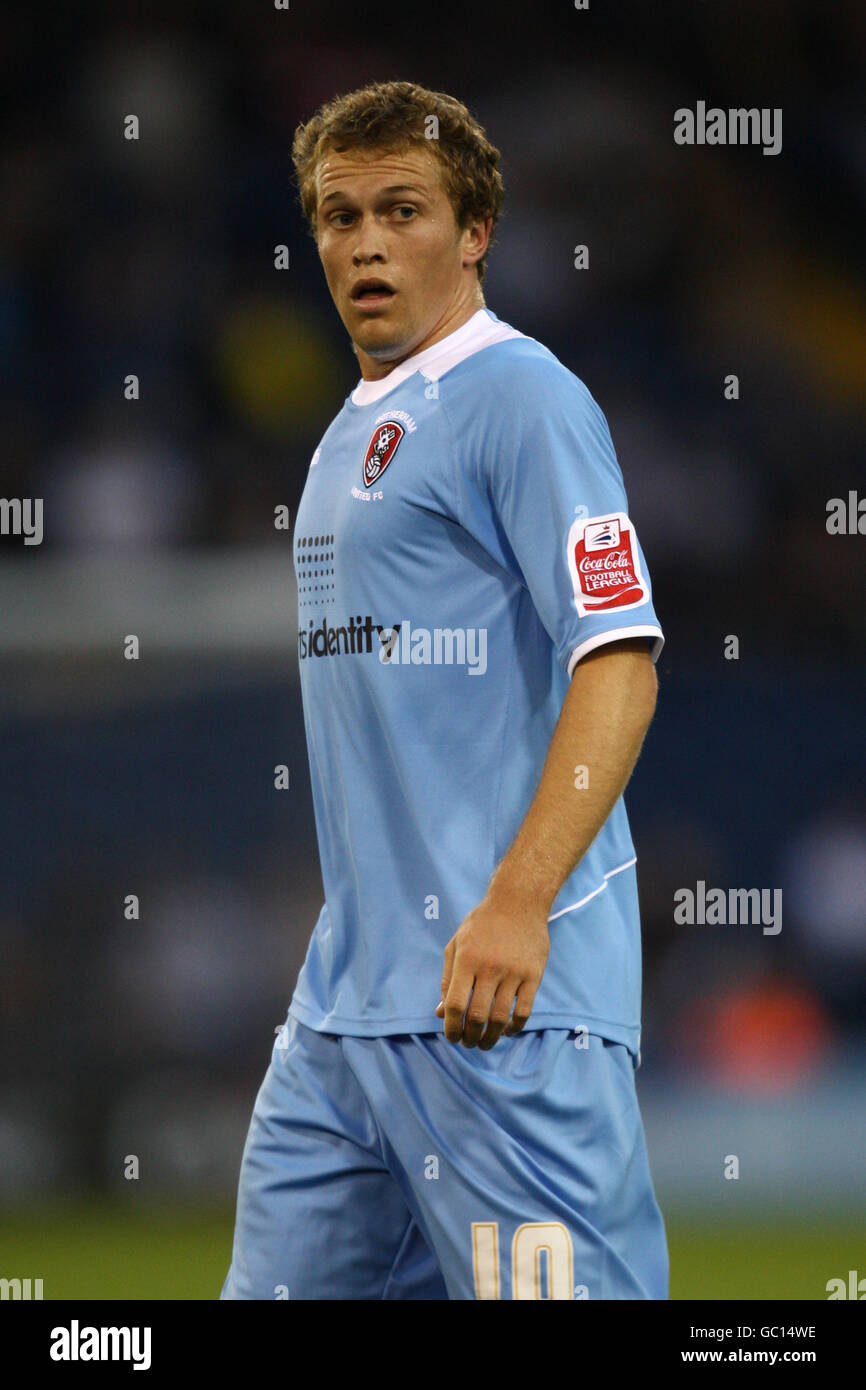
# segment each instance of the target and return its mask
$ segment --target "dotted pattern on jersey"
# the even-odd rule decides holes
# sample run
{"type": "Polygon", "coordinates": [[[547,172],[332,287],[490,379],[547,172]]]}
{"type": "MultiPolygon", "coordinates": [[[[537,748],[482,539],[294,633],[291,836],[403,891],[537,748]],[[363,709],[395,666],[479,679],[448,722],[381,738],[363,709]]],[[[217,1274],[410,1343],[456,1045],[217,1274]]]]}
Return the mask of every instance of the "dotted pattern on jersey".
{"type": "Polygon", "coordinates": [[[334,539],[332,535],[299,538],[297,542],[298,551],[307,553],[298,553],[298,583],[299,607],[326,604],[334,601],[333,565],[334,551],[328,548],[333,546],[334,539]]]}

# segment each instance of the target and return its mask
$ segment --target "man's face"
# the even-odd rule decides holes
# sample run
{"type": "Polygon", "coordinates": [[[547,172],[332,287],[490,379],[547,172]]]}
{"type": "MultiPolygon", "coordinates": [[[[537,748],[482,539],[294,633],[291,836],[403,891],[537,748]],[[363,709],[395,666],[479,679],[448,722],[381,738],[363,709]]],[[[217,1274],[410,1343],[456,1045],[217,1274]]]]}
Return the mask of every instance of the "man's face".
{"type": "Polygon", "coordinates": [[[401,154],[372,151],[326,152],[317,171],[317,243],[328,286],[344,325],[354,343],[365,375],[384,375],[392,366],[450,330],[450,323],[483,303],[474,266],[488,242],[485,222],[461,231],[442,183],[441,167],[433,154],[422,148],[412,148],[401,154]],[[376,282],[365,291],[365,282],[376,282]]]}

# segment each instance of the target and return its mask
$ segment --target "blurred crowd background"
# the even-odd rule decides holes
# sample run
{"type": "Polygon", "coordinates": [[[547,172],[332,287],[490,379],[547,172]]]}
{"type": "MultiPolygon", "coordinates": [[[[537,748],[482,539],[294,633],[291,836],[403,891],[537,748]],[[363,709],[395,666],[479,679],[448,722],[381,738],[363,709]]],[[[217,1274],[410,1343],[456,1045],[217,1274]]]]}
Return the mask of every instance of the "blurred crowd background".
{"type": "Polygon", "coordinates": [[[865,536],[827,534],[827,501],[866,487],[866,279],[864,262],[866,9],[850,0],[827,9],[797,0],[565,4],[404,7],[292,2],[289,10],[211,1],[138,7],[68,3],[53,13],[8,9],[0,16],[0,320],[1,496],[44,498],[44,544],[0,536],[0,972],[0,1202],[14,1206],[51,1193],[128,1192],[123,1159],[137,1153],[151,1190],[232,1196],[248,1115],[321,903],[297,675],[290,533],[274,530],[274,507],[296,509],[312,450],[359,375],[298,207],[289,154],[294,127],[324,100],[374,79],[407,77],[464,99],[502,152],[507,199],[484,290],[495,314],[549,346],[588,385],[608,417],[666,633],[658,713],[627,797],[638,855],[645,942],[643,1067],[638,1075],[662,1196],[717,1187],[720,1161],[688,1124],[697,1112],[727,1153],[746,1121],[765,1192],[799,1181],[791,1152],[809,1145],[831,1155],[825,1183],[802,1178],[802,1192],[866,1207],[861,1145],[866,1034],[865,536]],[[696,104],[783,108],[783,151],[675,145],[673,112],[696,104]],[[700,880],[709,886],[783,889],[783,929],[676,925],[673,893],[700,880]],[[139,662],[122,657],[128,633],[141,637],[139,662]],[[290,767],[290,790],[274,790],[274,765],[290,767]],[[140,117],[141,139],[122,138],[127,114],[140,117]],[[123,398],[130,372],[141,380],[140,400],[123,398]],[[589,247],[589,270],[574,269],[575,245],[589,247]],[[276,245],[289,246],[289,269],[274,269],[276,245]],[[739,400],[724,398],[727,375],[739,377],[739,400]],[[728,636],[739,637],[739,660],[724,659],[728,636]]]}

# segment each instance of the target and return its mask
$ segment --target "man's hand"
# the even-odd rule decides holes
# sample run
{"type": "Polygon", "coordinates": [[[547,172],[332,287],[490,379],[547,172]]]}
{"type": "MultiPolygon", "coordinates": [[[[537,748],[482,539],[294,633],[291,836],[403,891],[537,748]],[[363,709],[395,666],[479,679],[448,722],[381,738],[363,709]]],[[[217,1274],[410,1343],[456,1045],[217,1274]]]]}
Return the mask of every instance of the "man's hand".
{"type": "Polygon", "coordinates": [[[543,908],[513,899],[487,896],[464,920],[445,948],[441,1000],[435,1012],[445,1020],[444,1033],[448,1041],[489,1051],[504,1031],[508,1037],[522,1029],[529,1017],[549,953],[547,914],[543,908]]]}
{"type": "Polygon", "coordinates": [[[445,949],[442,998],[435,1015],[444,1019],[446,1039],[489,1050],[501,1035],[512,1036],[527,1023],[549,953],[548,918],[561,887],[586,852],[626,786],[655,707],[657,680],[645,637],[614,640],[588,653],[576,666],[550,744],[538,788],[516,838],[492,876],[483,901],[466,917],[445,949]],[[588,771],[588,780],[577,782],[574,775],[578,768],[588,771]]]}

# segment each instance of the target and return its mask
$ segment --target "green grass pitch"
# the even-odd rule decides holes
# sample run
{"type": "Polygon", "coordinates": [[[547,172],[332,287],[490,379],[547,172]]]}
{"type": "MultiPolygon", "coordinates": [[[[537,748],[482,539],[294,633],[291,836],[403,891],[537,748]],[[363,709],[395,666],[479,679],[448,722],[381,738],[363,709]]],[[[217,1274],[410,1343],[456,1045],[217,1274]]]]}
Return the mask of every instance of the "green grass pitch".
{"type": "MultiPolygon", "coordinates": [[[[0,1215],[0,1277],[43,1278],[44,1299],[217,1300],[229,1260],[233,1219],[232,1210],[159,1210],[132,1212],[126,1208],[94,1205],[0,1215]]],[[[788,1222],[711,1225],[694,1220],[667,1219],[671,1264],[671,1298],[675,1300],[826,1299],[826,1280],[866,1266],[860,1222],[839,1220],[803,1225],[788,1222]]]]}

